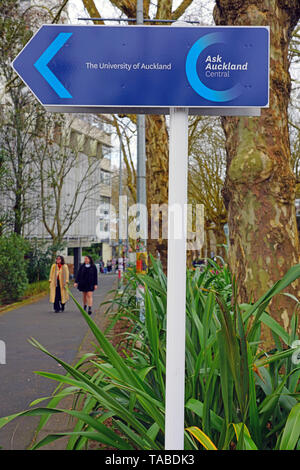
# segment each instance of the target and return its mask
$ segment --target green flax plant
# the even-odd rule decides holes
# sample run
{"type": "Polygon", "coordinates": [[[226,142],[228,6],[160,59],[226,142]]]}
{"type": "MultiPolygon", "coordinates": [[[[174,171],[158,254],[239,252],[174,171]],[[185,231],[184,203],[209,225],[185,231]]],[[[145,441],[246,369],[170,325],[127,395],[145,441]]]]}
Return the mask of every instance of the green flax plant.
{"type": "MultiPolygon", "coordinates": [[[[296,307],[292,320],[289,334],[273,319],[265,312],[273,296],[279,294],[299,276],[299,264],[290,269],[287,274],[253,305],[238,305],[235,300],[234,285],[233,281],[233,295],[230,303],[216,290],[214,294],[217,306],[215,310],[216,330],[210,337],[210,373],[205,375],[203,402],[197,400],[198,414],[201,418],[202,429],[192,426],[187,430],[204,448],[212,448],[215,441],[218,449],[227,449],[233,444],[239,449],[255,450],[260,449],[291,449],[299,446],[300,425],[299,392],[299,382],[300,372],[296,365],[297,361],[292,362],[291,357],[296,355],[291,347],[295,342],[297,327],[297,308],[300,304],[296,298],[296,307]],[[261,353],[260,334],[261,323],[267,325],[272,331],[276,348],[268,353],[261,353]],[[204,439],[210,439],[212,447],[204,439]]],[[[185,406],[190,407],[191,402],[196,412],[196,402],[193,397],[185,406]]],[[[209,292],[207,299],[213,294],[209,292]]]]}
{"type": "MultiPolygon", "coordinates": [[[[187,271],[186,308],[185,449],[248,449],[299,449],[300,416],[299,403],[299,370],[293,347],[297,339],[297,309],[300,303],[294,298],[295,310],[288,334],[267,312],[268,304],[274,295],[280,295],[288,285],[300,276],[300,265],[295,266],[254,304],[237,305],[234,284],[227,266],[220,260],[219,265],[210,259],[203,270],[187,271]],[[272,330],[275,347],[273,351],[264,351],[260,336],[261,323],[272,330]]],[[[148,275],[141,275],[132,270],[127,272],[123,291],[116,290],[113,299],[107,303],[107,315],[110,322],[106,335],[101,331],[91,317],[75,302],[96,339],[95,352],[82,357],[78,364],[71,366],[58,358],[32,338],[31,343],[62,365],[67,374],[37,373],[59,383],[56,390],[46,407],[39,407],[41,399],[35,401],[30,410],[0,419],[0,427],[20,415],[41,415],[38,432],[53,413],[66,413],[76,419],[73,432],[50,434],[34,445],[33,450],[63,436],[69,435],[67,449],[84,449],[92,439],[107,447],[122,450],[138,449],[159,450],[164,448],[164,426],[166,358],[166,330],[167,280],[160,264],[152,258],[148,275]],[[109,330],[121,319],[128,326],[116,350],[108,339],[109,330]],[[70,394],[75,397],[73,410],[59,409],[60,399],[70,394]],[[143,286],[143,312],[136,298],[137,286],[143,286]]]]}

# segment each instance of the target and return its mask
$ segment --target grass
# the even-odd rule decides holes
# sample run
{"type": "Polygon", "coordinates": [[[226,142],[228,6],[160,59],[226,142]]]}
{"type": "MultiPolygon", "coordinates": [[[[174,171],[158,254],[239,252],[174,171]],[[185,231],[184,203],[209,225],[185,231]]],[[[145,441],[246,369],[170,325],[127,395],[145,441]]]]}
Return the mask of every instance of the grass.
{"type": "Polygon", "coordinates": [[[43,280],[45,281],[39,281],[29,284],[28,288],[25,290],[24,294],[23,299],[25,299],[29,297],[35,296],[42,293],[48,293],[49,289],[49,281],[47,280],[43,280]]]}
{"type": "Polygon", "coordinates": [[[0,313],[4,313],[8,311],[12,310],[21,306],[29,304],[40,298],[42,295],[46,295],[49,291],[49,280],[40,281],[29,284],[22,297],[22,298],[15,302],[7,303],[0,304],[0,313]]]}

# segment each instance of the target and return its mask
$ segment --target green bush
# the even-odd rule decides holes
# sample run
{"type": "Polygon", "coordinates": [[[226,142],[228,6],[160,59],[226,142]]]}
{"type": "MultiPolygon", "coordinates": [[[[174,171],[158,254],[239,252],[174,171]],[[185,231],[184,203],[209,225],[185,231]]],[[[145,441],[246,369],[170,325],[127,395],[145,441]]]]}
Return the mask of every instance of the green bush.
{"type": "Polygon", "coordinates": [[[0,237],[0,301],[3,303],[20,300],[28,285],[28,279],[26,270],[27,266],[25,255],[28,249],[28,243],[21,237],[15,234],[10,234],[12,235],[0,237]]]}
{"type": "Polygon", "coordinates": [[[48,279],[50,268],[54,257],[56,253],[63,248],[64,244],[58,244],[50,245],[44,242],[42,242],[36,239],[32,239],[29,243],[29,248],[26,256],[27,262],[27,274],[29,282],[30,283],[46,280],[48,279]]]}

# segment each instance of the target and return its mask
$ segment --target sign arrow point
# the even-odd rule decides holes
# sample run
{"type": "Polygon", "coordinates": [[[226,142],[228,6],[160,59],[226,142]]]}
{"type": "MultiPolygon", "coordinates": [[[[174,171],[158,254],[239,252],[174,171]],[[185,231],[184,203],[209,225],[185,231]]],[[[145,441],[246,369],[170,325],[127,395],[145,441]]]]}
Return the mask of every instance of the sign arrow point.
{"type": "Polygon", "coordinates": [[[51,60],[63,46],[65,44],[72,34],[73,33],[60,33],[39,58],[34,65],[38,71],[53,89],[57,94],[61,98],[73,98],[70,94],[49,68],[48,64],[51,60]]]}

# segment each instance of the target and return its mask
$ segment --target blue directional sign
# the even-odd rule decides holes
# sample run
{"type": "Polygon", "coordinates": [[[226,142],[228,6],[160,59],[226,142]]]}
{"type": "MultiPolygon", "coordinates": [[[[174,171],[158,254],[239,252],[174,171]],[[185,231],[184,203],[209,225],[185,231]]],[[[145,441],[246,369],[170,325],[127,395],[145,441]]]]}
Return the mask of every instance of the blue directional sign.
{"type": "Polygon", "coordinates": [[[43,25],[13,62],[12,66],[42,104],[49,109],[77,111],[81,109],[156,108],[184,107],[191,108],[212,108],[267,107],[269,99],[269,29],[265,27],[185,27],[153,26],[93,26],[43,25]]]}

